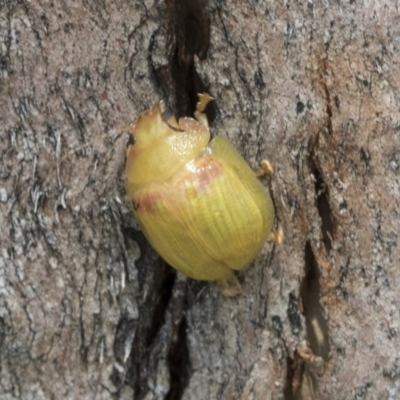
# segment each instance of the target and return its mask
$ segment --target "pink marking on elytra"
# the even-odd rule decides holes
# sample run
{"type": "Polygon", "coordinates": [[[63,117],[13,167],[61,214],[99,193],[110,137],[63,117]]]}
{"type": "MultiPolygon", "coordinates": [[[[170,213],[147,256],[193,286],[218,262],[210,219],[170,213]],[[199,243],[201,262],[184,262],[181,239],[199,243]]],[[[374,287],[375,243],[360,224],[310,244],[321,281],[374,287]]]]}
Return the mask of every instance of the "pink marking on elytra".
{"type": "Polygon", "coordinates": [[[223,167],[221,163],[217,160],[213,158],[205,158],[199,165],[197,174],[199,182],[199,189],[205,189],[209,184],[223,173],[223,167]]]}
{"type": "Polygon", "coordinates": [[[171,181],[163,183],[158,186],[138,192],[136,196],[132,200],[134,206],[134,210],[139,213],[154,213],[159,207],[162,202],[169,207],[180,208],[183,202],[191,201],[190,197],[195,197],[207,190],[210,184],[223,174],[223,166],[221,162],[211,157],[207,157],[188,167],[178,180],[171,179],[171,181]]]}

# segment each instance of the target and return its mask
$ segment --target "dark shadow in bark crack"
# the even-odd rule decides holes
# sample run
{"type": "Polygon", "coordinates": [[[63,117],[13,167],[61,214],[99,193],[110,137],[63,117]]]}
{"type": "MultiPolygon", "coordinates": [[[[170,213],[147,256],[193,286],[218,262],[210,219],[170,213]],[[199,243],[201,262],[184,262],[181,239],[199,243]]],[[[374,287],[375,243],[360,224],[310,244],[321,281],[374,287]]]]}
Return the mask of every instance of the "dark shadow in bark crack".
{"type": "Polygon", "coordinates": [[[185,389],[189,381],[191,374],[189,351],[187,343],[187,323],[185,318],[183,317],[179,326],[177,337],[170,349],[168,356],[168,364],[170,375],[170,379],[171,387],[169,392],[166,397],[166,400],[178,400],[182,398],[185,389]]]}
{"type": "Polygon", "coordinates": [[[320,303],[320,282],[319,284],[320,273],[317,262],[309,242],[307,242],[305,249],[305,275],[301,287],[301,295],[304,311],[304,316],[306,321],[307,337],[311,348],[314,354],[321,357],[326,361],[328,361],[329,353],[329,346],[328,327],[323,308],[320,303]]]}
{"type": "Polygon", "coordinates": [[[312,154],[309,160],[310,166],[310,170],[314,176],[315,180],[315,187],[317,206],[319,215],[321,219],[321,228],[323,240],[323,242],[328,255],[332,247],[332,243],[334,236],[335,227],[334,220],[329,202],[329,196],[328,187],[325,183],[319,170],[314,160],[312,154]]]}
{"type": "MultiPolygon", "coordinates": [[[[158,85],[165,96],[171,96],[175,99],[168,101],[176,117],[193,116],[198,100],[197,93],[210,93],[207,83],[202,80],[195,67],[195,58],[202,60],[206,58],[210,39],[210,22],[206,8],[207,0],[195,0],[191,1],[181,0],[166,0],[167,18],[167,28],[170,46],[168,57],[170,61],[168,67],[162,67],[154,70],[153,74],[158,85]]],[[[206,112],[209,122],[214,120],[216,115],[216,106],[214,101],[207,107],[206,112]]]]}

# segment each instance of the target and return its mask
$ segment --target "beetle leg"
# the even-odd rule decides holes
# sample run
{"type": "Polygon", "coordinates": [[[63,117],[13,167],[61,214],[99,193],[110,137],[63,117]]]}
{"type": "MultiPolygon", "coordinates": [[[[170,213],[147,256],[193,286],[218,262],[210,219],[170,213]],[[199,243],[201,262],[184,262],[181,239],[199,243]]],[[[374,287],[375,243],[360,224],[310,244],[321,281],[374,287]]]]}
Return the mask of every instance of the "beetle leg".
{"type": "Polygon", "coordinates": [[[196,106],[196,111],[203,113],[208,103],[212,101],[213,99],[211,96],[205,93],[203,94],[198,94],[199,101],[196,106]]]}
{"type": "Polygon", "coordinates": [[[202,124],[208,127],[208,121],[207,117],[204,112],[208,103],[212,101],[213,99],[210,95],[206,94],[198,94],[199,101],[198,102],[196,106],[196,110],[194,114],[195,118],[202,124]]]}
{"type": "Polygon", "coordinates": [[[275,242],[276,244],[280,244],[282,243],[284,238],[284,234],[282,229],[279,225],[278,228],[274,231],[270,233],[268,240],[271,241],[275,242]]]}
{"type": "Polygon", "coordinates": [[[260,164],[260,168],[259,169],[256,173],[256,177],[259,178],[263,177],[267,175],[272,175],[274,172],[274,168],[272,164],[272,163],[267,160],[262,160],[260,164]]]}
{"type": "Polygon", "coordinates": [[[226,277],[217,281],[217,283],[224,296],[231,297],[241,294],[242,291],[241,286],[237,278],[232,271],[226,277]]]}

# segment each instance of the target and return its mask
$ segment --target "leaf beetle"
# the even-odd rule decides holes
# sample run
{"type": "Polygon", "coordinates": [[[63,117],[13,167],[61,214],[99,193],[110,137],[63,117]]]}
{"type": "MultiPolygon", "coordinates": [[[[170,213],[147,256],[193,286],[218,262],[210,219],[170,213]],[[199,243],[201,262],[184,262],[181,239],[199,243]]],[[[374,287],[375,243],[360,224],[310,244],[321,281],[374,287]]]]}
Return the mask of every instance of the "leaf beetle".
{"type": "MultiPolygon", "coordinates": [[[[178,271],[193,279],[219,282],[226,296],[240,293],[240,284],[232,271],[243,269],[251,263],[269,238],[281,242],[282,232],[272,233],[275,213],[269,193],[241,156],[226,138],[217,135],[211,142],[207,118],[203,111],[212,99],[209,95],[200,94],[194,118],[185,117],[178,120],[166,110],[163,101],[156,103],[150,110],[144,111],[130,127],[132,138],[127,148],[125,172],[126,176],[126,190],[132,205],[134,215],[148,241],[163,259],[178,271]]],[[[262,171],[273,172],[269,162],[263,162],[262,171]]]]}

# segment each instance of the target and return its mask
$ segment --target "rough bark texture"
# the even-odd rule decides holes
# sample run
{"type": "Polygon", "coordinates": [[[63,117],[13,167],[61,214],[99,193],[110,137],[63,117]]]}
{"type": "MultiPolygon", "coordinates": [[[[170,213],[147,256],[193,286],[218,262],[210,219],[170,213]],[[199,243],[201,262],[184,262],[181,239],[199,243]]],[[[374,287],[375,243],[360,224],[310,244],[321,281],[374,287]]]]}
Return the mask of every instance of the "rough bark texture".
{"type": "Polygon", "coordinates": [[[397,1],[301,2],[200,0],[43,2],[1,1],[0,6],[0,301],[0,399],[312,399],[400,399],[400,293],[398,232],[400,220],[400,111],[400,21],[397,1]],[[274,163],[277,172],[270,183],[279,221],[286,235],[283,246],[268,245],[249,269],[239,275],[244,294],[232,299],[224,298],[215,285],[185,280],[163,263],[144,240],[131,215],[123,187],[124,147],[128,137],[122,130],[140,112],[163,96],[178,115],[193,113],[196,92],[208,90],[217,100],[210,114],[212,133],[228,136],[253,168],[265,157],[274,163]]]}

